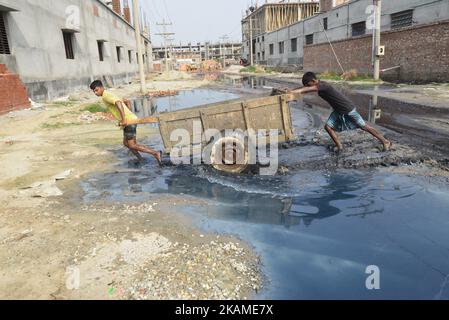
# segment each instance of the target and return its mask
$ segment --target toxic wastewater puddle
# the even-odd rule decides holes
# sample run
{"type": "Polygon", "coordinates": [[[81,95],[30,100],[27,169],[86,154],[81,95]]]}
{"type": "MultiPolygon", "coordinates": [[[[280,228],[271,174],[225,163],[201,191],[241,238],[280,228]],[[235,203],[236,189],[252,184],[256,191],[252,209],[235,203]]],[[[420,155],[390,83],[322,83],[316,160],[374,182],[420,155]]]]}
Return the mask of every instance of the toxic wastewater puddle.
{"type": "Polygon", "coordinates": [[[204,231],[235,235],[251,244],[261,256],[264,273],[268,280],[264,290],[256,297],[263,299],[449,299],[448,275],[449,271],[449,198],[447,189],[427,184],[417,178],[391,174],[380,174],[375,170],[357,171],[351,170],[298,172],[292,175],[268,177],[256,176],[233,176],[221,174],[202,166],[186,166],[155,169],[151,162],[138,168],[130,164],[137,171],[106,175],[96,175],[81,184],[85,191],[85,202],[100,200],[107,201],[133,201],[139,203],[150,201],[156,194],[187,195],[206,200],[207,205],[194,205],[177,208],[204,231]],[[379,290],[367,290],[367,267],[375,265],[380,269],[379,290]]]}
{"type": "MultiPolygon", "coordinates": [[[[417,178],[393,174],[380,174],[375,170],[349,170],[297,172],[289,175],[269,177],[257,176],[234,176],[222,174],[203,166],[156,167],[153,160],[137,166],[125,149],[118,152],[118,173],[93,175],[81,184],[85,192],[84,202],[102,201],[151,202],[159,195],[192,196],[206,201],[207,205],[193,205],[177,208],[205,232],[235,235],[254,246],[263,263],[263,273],[268,279],[264,289],[256,298],[267,299],[449,299],[449,188],[429,184],[417,178]],[[369,290],[366,286],[368,266],[379,267],[379,290],[369,290]],[[120,172],[124,167],[132,170],[120,172]]],[[[144,105],[145,98],[136,110],[141,112],[140,117],[160,112],[236,98],[232,93],[219,91],[221,95],[217,98],[217,91],[206,89],[197,101],[198,91],[180,93],[175,104],[170,106],[170,97],[160,98],[154,103],[144,105]]],[[[161,148],[160,138],[143,139],[143,143],[157,149],[161,148]]]]}

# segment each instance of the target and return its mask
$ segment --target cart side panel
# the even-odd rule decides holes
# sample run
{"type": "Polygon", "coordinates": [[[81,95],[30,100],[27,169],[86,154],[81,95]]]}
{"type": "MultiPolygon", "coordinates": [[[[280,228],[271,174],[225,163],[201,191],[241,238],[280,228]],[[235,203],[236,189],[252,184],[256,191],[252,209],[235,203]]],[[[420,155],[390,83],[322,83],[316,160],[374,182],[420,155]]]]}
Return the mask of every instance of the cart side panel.
{"type": "Polygon", "coordinates": [[[163,136],[164,145],[167,153],[170,153],[174,146],[180,146],[181,138],[174,136],[174,139],[179,139],[176,141],[171,141],[171,135],[175,133],[176,130],[179,130],[179,133],[185,132],[189,138],[188,144],[193,144],[193,142],[200,142],[204,143],[203,138],[203,134],[204,129],[202,125],[201,119],[198,115],[197,117],[191,117],[183,119],[169,120],[161,119],[160,122],[161,133],[163,136]]]}
{"type": "Polygon", "coordinates": [[[278,142],[283,142],[291,140],[293,136],[292,124],[290,110],[288,103],[290,96],[285,95],[283,96],[274,96],[244,100],[234,100],[205,106],[201,108],[193,108],[160,115],[160,131],[167,152],[170,153],[173,148],[180,141],[170,141],[170,137],[174,130],[181,129],[186,130],[190,136],[190,143],[201,141],[204,144],[203,135],[204,131],[208,129],[215,129],[220,131],[228,129],[233,130],[240,129],[244,131],[251,128],[257,132],[260,129],[266,129],[268,137],[271,129],[275,129],[279,130],[278,142]],[[196,129],[194,133],[194,122],[196,129]]]}

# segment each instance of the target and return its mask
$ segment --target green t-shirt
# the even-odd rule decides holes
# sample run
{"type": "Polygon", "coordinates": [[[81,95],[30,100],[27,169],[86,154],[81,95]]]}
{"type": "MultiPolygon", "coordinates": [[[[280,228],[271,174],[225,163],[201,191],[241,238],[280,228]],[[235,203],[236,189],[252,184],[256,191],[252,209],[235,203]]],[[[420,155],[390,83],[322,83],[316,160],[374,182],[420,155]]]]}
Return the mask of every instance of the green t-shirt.
{"type": "MultiPolygon", "coordinates": [[[[108,110],[117,120],[122,121],[120,112],[116,106],[115,104],[119,101],[123,102],[124,101],[113,94],[105,90],[103,93],[102,100],[108,109],[108,110]]],[[[125,115],[126,120],[135,120],[139,118],[132,112],[128,108],[125,103],[121,103],[124,109],[125,115]]]]}

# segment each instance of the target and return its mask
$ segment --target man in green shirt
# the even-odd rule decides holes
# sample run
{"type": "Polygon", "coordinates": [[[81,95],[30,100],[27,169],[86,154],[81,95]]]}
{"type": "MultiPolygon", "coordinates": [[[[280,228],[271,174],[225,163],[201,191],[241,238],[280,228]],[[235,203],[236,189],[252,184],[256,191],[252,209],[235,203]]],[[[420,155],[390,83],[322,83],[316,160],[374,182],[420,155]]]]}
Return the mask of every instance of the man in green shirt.
{"type": "Polygon", "coordinates": [[[129,100],[121,99],[105,89],[101,81],[96,79],[90,86],[96,96],[101,97],[109,112],[119,121],[118,125],[124,129],[124,146],[128,148],[140,161],[144,160],[140,153],[140,152],[152,155],[158,162],[161,165],[162,152],[158,152],[145,146],[137,144],[137,125],[128,125],[128,121],[139,119],[131,110],[131,105],[129,100]]]}

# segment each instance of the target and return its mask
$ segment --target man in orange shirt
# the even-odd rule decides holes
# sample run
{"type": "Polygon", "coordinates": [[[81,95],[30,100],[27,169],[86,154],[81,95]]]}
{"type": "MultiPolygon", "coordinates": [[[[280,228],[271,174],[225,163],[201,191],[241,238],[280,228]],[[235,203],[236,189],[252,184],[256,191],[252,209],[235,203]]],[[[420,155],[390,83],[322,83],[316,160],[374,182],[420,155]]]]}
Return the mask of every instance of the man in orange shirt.
{"type": "Polygon", "coordinates": [[[101,97],[108,110],[119,122],[119,126],[124,129],[124,146],[128,148],[140,161],[144,160],[140,153],[140,152],[152,155],[158,162],[161,165],[162,152],[158,152],[145,146],[137,144],[137,125],[127,125],[128,121],[139,119],[131,110],[131,106],[130,101],[121,99],[106,90],[100,80],[96,80],[89,86],[96,96],[101,97]]]}

